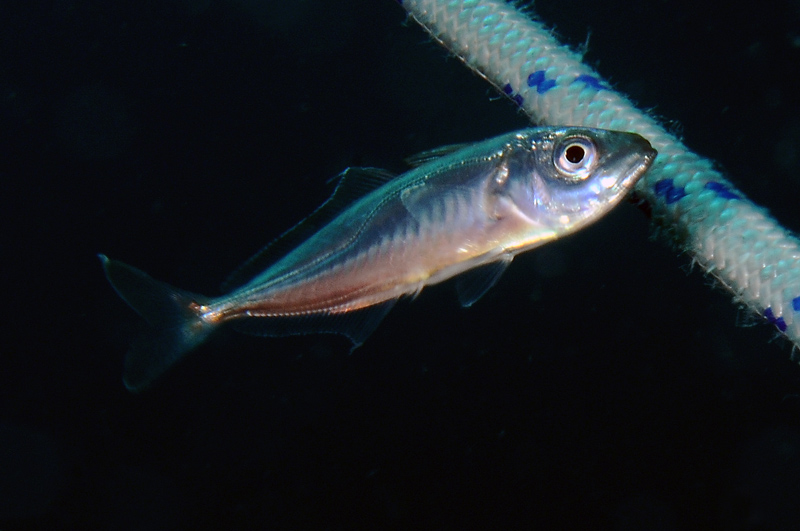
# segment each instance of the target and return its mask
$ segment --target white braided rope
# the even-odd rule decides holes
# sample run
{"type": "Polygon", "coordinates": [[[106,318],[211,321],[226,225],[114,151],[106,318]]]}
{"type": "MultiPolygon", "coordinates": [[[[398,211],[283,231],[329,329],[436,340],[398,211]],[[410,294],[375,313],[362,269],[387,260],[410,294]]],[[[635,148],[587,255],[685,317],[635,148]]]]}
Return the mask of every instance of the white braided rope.
{"type": "Polygon", "coordinates": [[[579,125],[636,132],[647,138],[660,151],[656,163],[637,186],[636,193],[650,204],[655,221],[668,229],[672,237],[702,267],[731,289],[738,299],[772,323],[797,346],[800,342],[800,242],[759,207],[751,202],[714,168],[712,162],[693,153],[649,116],[612,89],[572,51],[559,43],[547,29],[502,0],[399,0],[413,18],[467,64],[509,96],[538,124],[579,125]]]}

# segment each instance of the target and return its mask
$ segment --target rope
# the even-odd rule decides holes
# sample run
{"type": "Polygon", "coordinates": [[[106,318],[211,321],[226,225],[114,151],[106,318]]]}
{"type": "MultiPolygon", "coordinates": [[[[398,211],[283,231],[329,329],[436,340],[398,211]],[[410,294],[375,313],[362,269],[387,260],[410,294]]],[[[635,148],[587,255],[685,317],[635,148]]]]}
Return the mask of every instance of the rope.
{"type": "Polygon", "coordinates": [[[768,215],[767,211],[751,202],[714,168],[712,162],[691,152],[652,118],[615,91],[575,53],[559,43],[547,29],[502,0],[398,0],[411,16],[448,49],[520,106],[534,122],[543,125],[576,125],[636,132],[648,139],[659,152],[656,162],[636,187],[636,194],[650,205],[654,222],[700,266],[734,293],[736,302],[747,306],[762,316],[796,345],[800,347],[800,242],[768,215]]]}

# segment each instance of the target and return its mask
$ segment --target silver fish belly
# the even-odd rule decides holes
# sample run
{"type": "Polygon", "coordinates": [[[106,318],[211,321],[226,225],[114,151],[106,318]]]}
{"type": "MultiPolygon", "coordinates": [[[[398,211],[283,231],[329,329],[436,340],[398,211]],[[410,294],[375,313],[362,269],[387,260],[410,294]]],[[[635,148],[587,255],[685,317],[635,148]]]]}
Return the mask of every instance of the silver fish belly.
{"type": "Polygon", "coordinates": [[[397,299],[463,273],[458,286],[461,304],[472,305],[497,279],[516,254],[569,234],[600,218],[621,201],[654,160],[657,152],[638,134],[574,127],[552,127],[521,130],[457,149],[439,149],[436,156],[396,178],[378,170],[351,169],[343,173],[330,201],[243,266],[228,282],[229,294],[211,299],[172,288],[127,265],[101,256],[108,280],[122,297],[154,326],[151,334],[133,346],[126,360],[125,384],[134,391],[145,387],[209,335],[219,324],[233,320],[241,330],[272,336],[330,331],[348,336],[356,347],[367,338],[397,299]]]}

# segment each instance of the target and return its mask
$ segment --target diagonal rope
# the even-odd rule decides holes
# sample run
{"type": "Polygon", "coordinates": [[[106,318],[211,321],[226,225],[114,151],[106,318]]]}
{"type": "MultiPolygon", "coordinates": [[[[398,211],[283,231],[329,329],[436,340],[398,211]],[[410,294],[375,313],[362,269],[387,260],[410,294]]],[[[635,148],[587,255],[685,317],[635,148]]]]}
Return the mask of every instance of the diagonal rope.
{"type": "Polygon", "coordinates": [[[800,242],[758,206],[751,202],[714,168],[712,162],[691,152],[652,118],[614,90],[576,54],[558,42],[546,28],[502,0],[398,0],[414,19],[453,53],[514,101],[538,124],[577,125],[637,132],[649,140],[659,152],[656,163],[637,186],[636,193],[651,206],[654,221],[708,273],[713,275],[733,292],[737,301],[745,304],[762,316],[795,344],[800,346],[800,242]]]}

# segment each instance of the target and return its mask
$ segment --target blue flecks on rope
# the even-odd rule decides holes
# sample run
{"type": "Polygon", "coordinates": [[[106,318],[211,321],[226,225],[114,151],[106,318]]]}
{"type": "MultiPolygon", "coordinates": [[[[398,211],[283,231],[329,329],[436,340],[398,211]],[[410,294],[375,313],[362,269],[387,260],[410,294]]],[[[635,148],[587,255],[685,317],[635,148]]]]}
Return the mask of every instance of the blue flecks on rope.
{"type": "Polygon", "coordinates": [[[672,179],[664,179],[657,182],[654,187],[654,191],[657,196],[664,197],[666,203],[669,204],[675,203],[687,195],[684,187],[675,187],[672,179]]]}
{"type": "Polygon", "coordinates": [[[717,196],[726,199],[737,199],[741,200],[743,198],[733,191],[725,184],[713,181],[708,181],[703,188],[716,192],[717,196]]]}
{"type": "Polygon", "coordinates": [[[776,326],[781,332],[785,332],[787,328],[787,325],[782,317],[776,317],[773,312],[771,308],[766,308],[764,312],[764,316],[768,322],[776,326]]]}
{"type": "Polygon", "coordinates": [[[556,85],[556,81],[551,79],[545,79],[545,70],[539,70],[529,75],[527,79],[527,83],[529,87],[533,88],[535,87],[538,93],[541,94],[545,93],[556,85]]]}
{"type": "Polygon", "coordinates": [[[793,298],[791,302],[793,310],[797,312],[800,312],[800,296],[793,298]]]}
{"type": "Polygon", "coordinates": [[[502,87],[502,92],[506,95],[510,97],[517,105],[522,106],[524,99],[520,94],[515,94],[512,86],[508,83],[502,87]]]}
{"type": "MultiPolygon", "coordinates": [[[[556,86],[556,81],[553,79],[547,79],[545,70],[539,70],[530,74],[527,79],[527,85],[532,88],[536,87],[537,93],[542,94],[556,86]]],[[[589,75],[584,74],[576,77],[571,83],[584,83],[587,87],[592,88],[598,91],[603,90],[608,90],[611,88],[602,82],[599,78],[589,75]]]]}
{"type": "Polygon", "coordinates": [[[599,91],[602,90],[608,90],[611,88],[607,85],[601,82],[601,80],[596,77],[583,74],[585,75],[580,75],[572,82],[583,82],[588,87],[594,88],[599,91]]]}

